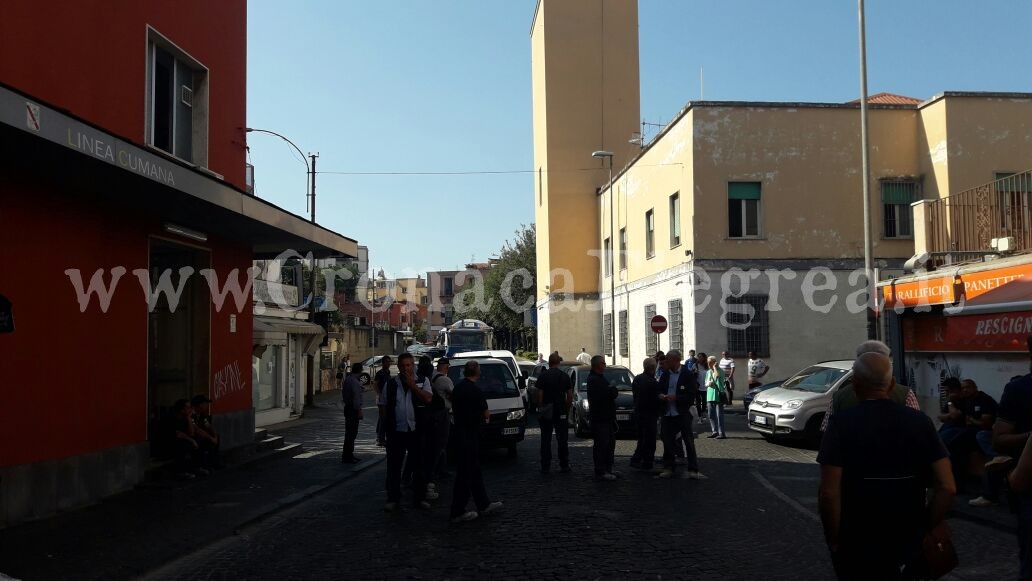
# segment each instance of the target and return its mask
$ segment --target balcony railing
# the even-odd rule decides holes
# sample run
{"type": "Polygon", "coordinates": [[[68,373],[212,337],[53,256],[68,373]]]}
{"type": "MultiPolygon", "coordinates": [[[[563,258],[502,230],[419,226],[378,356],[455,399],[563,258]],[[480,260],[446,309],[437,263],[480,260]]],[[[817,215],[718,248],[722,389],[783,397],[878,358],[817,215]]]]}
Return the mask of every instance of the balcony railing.
{"type": "Polygon", "coordinates": [[[927,201],[919,205],[923,211],[915,213],[915,224],[925,226],[926,251],[933,254],[955,255],[992,253],[996,250],[990,246],[993,239],[1013,238],[1012,252],[1032,252],[1032,169],[1002,178],[939,200],[927,201]]]}

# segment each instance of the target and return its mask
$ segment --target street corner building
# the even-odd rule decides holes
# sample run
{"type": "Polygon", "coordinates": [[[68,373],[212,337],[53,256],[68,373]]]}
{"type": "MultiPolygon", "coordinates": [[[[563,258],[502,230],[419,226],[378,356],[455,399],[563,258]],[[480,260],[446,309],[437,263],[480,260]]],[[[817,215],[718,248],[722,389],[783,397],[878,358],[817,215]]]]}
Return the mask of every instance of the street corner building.
{"type": "Polygon", "coordinates": [[[92,502],[136,485],[153,464],[153,446],[175,400],[208,395],[224,451],[254,441],[256,391],[252,376],[257,338],[253,312],[250,269],[256,260],[274,257],[287,249],[319,256],[355,256],[357,243],[250,195],[245,155],[246,9],[245,0],[123,3],[109,10],[94,3],[65,3],[60,10],[41,10],[36,2],[6,2],[0,24],[0,256],[5,270],[0,283],[0,381],[6,402],[0,427],[0,527],[92,502]]]}
{"type": "MultiPolygon", "coordinates": [[[[537,295],[539,350],[574,354],[584,346],[616,363],[635,366],[656,350],[691,349],[742,358],[753,350],[770,363],[769,379],[782,379],[815,361],[848,358],[867,336],[865,308],[861,130],[860,103],[692,101],[659,128],[640,121],[637,3],[590,0],[539,0],[531,25],[538,284],[537,295]],[[655,314],[665,316],[670,326],[664,334],[653,333],[648,323],[655,314]]],[[[903,275],[924,227],[915,212],[954,194],[1032,168],[1032,93],[945,92],[925,100],[886,93],[869,96],[871,221],[875,270],[880,279],[903,275]]],[[[1014,229],[1029,217],[1028,193],[1012,193],[1006,218],[1014,229]]],[[[1010,189],[1028,188],[1028,182],[1012,179],[1010,189]]]]}

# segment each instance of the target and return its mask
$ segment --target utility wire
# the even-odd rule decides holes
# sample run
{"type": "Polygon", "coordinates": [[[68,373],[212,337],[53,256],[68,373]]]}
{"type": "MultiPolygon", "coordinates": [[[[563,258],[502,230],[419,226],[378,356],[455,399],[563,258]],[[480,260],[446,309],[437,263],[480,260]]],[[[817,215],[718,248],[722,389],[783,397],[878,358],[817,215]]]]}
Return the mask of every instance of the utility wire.
{"type": "MultiPolygon", "coordinates": [[[[497,175],[530,174],[536,174],[538,170],[519,170],[443,171],[395,171],[373,172],[349,171],[325,171],[319,170],[317,174],[362,176],[440,176],[463,175],[497,175]]],[[[601,171],[606,168],[578,168],[580,169],[540,170],[545,173],[579,172],[592,171],[601,171]]],[[[655,167],[684,165],[681,163],[666,163],[662,164],[637,164],[633,167],[655,167]]]]}

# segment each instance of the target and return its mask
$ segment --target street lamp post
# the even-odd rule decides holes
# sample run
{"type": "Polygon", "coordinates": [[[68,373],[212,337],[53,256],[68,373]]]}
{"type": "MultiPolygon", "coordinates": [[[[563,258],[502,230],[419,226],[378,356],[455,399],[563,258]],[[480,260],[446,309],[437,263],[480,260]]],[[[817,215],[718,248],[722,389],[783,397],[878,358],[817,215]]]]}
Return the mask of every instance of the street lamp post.
{"type": "Polygon", "coordinates": [[[873,270],[873,238],[870,211],[871,202],[868,115],[868,94],[866,48],[865,7],[864,0],[858,0],[859,43],[861,94],[860,102],[861,122],[862,169],[864,237],[864,263],[867,292],[867,334],[869,339],[877,339],[878,335],[877,312],[875,308],[875,278],[873,270]]]}
{"type": "Polygon", "coordinates": [[[593,151],[592,157],[600,159],[608,159],[609,181],[609,185],[608,189],[610,202],[610,254],[609,258],[611,289],[610,297],[611,299],[611,320],[613,347],[613,361],[615,365],[618,350],[617,343],[617,319],[615,303],[615,278],[616,274],[615,263],[615,257],[617,245],[614,235],[614,209],[615,205],[613,187],[613,161],[614,153],[609,151],[593,151]]]}
{"type": "MultiPolygon", "coordinates": [[[[315,203],[316,178],[315,165],[318,154],[310,154],[311,163],[300,148],[292,140],[277,132],[264,129],[248,127],[244,130],[248,133],[256,132],[269,134],[277,137],[291,145],[300,155],[306,166],[307,172],[306,188],[310,186],[310,191],[306,191],[306,201],[310,210],[310,222],[316,224],[315,203]]],[[[317,283],[316,260],[313,252],[311,261],[310,284],[311,294],[308,307],[311,322],[315,322],[315,315],[316,311],[315,300],[317,283]]],[[[311,405],[314,397],[314,391],[316,358],[312,357],[310,368],[309,384],[306,393],[306,405],[311,405]]]]}

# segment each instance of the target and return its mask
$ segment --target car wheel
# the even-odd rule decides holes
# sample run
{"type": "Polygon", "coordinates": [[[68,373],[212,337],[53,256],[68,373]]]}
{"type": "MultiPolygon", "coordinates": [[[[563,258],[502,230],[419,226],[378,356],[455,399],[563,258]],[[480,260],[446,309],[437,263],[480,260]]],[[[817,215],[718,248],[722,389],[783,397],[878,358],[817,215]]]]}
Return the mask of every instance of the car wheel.
{"type": "Polygon", "coordinates": [[[369,385],[370,381],[370,377],[368,373],[362,373],[359,378],[361,385],[365,386],[369,385]]]}
{"type": "Polygon", "coordinates": [[[824,413],[819,413],[810,418],[810,419],[807,423],[805,433],[805,437],[808,442],[812,444],[819,444],[822,438],[823,434],[820,429],[823,422],[824,413]]]}
{"type": "Polygon", "coordinates": [[[517,458],[518,454],[517,444],[510,444],[507,448],[507,454],[508,458],[517,458]]]}

